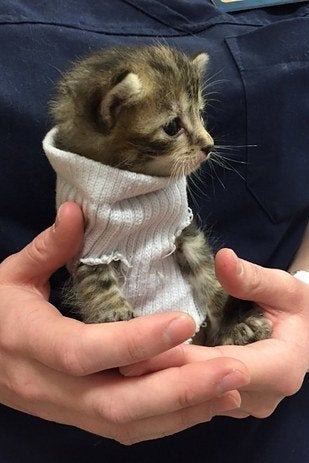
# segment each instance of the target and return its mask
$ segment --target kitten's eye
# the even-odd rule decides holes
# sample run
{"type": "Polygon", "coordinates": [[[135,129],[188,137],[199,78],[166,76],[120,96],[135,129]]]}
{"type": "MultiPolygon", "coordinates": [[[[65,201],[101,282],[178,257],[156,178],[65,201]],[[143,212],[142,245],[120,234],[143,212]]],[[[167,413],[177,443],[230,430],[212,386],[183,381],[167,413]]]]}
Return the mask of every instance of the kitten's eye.
{"type": "Polygon", "coordinates": [[[164,124],[163,128],[167,135],[172,136],[178,135],[181,130],[182,132],[182,127],[180,118],[178,117],[175,118],[165,125],[164,124]]]}

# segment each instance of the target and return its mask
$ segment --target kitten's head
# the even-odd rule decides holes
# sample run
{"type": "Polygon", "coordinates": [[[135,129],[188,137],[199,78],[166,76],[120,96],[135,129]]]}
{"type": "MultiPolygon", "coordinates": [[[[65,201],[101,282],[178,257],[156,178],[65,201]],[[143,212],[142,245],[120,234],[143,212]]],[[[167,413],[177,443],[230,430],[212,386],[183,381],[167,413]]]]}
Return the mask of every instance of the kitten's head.
{"type": "Polygon", "coordinates": [[[59,148],[66,149],[115,167],[149,175],[177,177],[190,174],[208,157],[213,145],[213,140],[204,127],[202,116],[204,105],[201,87],[202,76],[208,60],[207,54],[203,53],[191,58],[179,52],[164,46],[152,46],[141,48],[118,48],[99,52],[76,64],[65,76],[59,87],[58,95],[52,106],[52,112],[59,129],[56,143],[59,148]]]}

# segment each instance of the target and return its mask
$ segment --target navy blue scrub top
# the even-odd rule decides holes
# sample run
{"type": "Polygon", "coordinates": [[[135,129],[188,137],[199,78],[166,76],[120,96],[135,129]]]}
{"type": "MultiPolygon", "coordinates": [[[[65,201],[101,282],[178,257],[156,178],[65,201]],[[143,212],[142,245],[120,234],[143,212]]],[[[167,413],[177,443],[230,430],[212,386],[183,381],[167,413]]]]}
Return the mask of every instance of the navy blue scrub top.
{"type": "MultiPolygon", "coordinates": [[[[208,52],[210,56],[206,89],[208,100],[206,115],[207,125],[216,142],[222,159],[205,166],[190,188],[193,192],[192,207],[201,224],[210,235],[214,251],[224,246],[232,247],[240,256],[267,266],[287,268],[299,245],[308,221],[309,203],[309,94],[309,2],[229,14],[220,12],[207,0],[119,0],[107,1],[77,0],[28,2],[20,0],[0,0],[0,138],[2,142],[0,165],[0,260],[18,250],[52,222],[55,214],[54,198],[55,176],[42,152],[41,141],[51,124],[46,105],[54,94],[57,81],[70,62],[103,47],[121,44],[150,44],[160,40],[189,53],[208,52]]],[[[170,437],[127,447],[73,428],[49,422],[0,406],[0,463],[73,462],[156,462],[161,460],[173,462],[243,463],[249,460],[253,463],[300,463],[309,461],[309,447],[307,434],[309,427],[309,384],[306,380],[300,392],[291,398],[285,399],[270,418],[263,420],[250,418],[243,420],[220,418],[170,437]]],[[[52,301],[60,308],[60,290],[67,273],[63,270],[56,273],[52,280],[52,301]]]]}

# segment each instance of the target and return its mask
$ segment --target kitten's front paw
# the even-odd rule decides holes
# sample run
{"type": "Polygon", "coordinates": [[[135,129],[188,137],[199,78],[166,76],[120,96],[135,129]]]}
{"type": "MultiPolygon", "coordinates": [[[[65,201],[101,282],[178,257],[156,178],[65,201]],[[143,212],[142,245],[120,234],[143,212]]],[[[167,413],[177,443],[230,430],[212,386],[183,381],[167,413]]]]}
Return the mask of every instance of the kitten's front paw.
{"type": "Polygon", "coordinates": [[[91,310],[88,309],[87,313],[84,313],[83,321],[86,323],[103,323],[121,321],[126,321],[134,318],[134,313],[132,308],[130,304],[126,301],[122,301],[114,305],[110,308],[106,308],[106,304],[104,304],[104,307],[99,307],[97,306],[91,310]]]}
{"type": "Polygon", "coordinates": [[[241,321],[229,328],[226,332],[221,334],[218,344],[222,345],[245,345],[254,342],[269,338],[271,336],[272,328],[271,322],[262,315],[257,313],[258,314],[249,315],[241,321]]]}
{"type": "Polygon", "coordinates": [[[100,323],[106,322],[125,321],[129,320],[133,318],[134,318],[134,313],[131,307],[123,306],[125,307],[120,307],[116,309],[106,310],[102,313],[100,319],[100,323]]]}

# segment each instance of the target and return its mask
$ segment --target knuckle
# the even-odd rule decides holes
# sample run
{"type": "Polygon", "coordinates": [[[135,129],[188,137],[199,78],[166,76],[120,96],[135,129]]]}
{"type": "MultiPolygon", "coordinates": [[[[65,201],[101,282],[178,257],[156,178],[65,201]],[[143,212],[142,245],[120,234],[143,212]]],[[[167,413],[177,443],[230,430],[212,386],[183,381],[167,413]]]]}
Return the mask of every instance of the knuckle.
{"type": "Polygon", "coordinates": [[[90,370],[92,358],[89,354],[89,349],[87,349],[88,341],[86,334],[87,334],[87,325],[79,324],[74,326],[74,329],[70,329],[68,335],[66,335],[68,329],[60,336],[55,341],[54,352],[56,352],[56,356],[59,365],[59,369],[65,373],[77,377],[87,376],[91,372],[90,370]]]}
{"type": "Polygon", "coordinates": [[[59,359],[58,363],[60,367],[60,370],[69,375],[77,377],[84,376],[88,373],[87,372],[79,355],[79,349],[74,346],[71,342],[66,341],[59,347],[58,352],[59,350],[58,359],[59,359]]]}
{"type": "Polygon", "coordinates": [[[256,418],[263,419],[267,418],[273,413],[277,406],[277,403],[276,405],[264,407],[260,407],[256,409],[251,411],[250,415],[256,418]]]}
{"type": "Polygon", "coordinates": [[[293,378],[289,378],[288,381],[283,382],[280,386],[279,392],[282,397],[282,398],[294,395],[295,394],[299,391],[301,387],[303,382],[303,378],[297,377],[293,378]]]}
{"type": "Polygon", "coordinates": [[[199,423],[204,422],[210,422],[213,417],[213,416],[209,409],[205,410],[205,407],[203,407],[203,413],[198,413],[195,409],[193,413],[189,408],[188,410],[184,409],[180,411],[179,416],[178,428],[181,430],[187,429],[192,427],[199,423]]]}
{"type": "Polygon", "coordinates": [[[146,346],[144,346],[141,337],[142,339],[142,335],[137,329],[134,333],[134,335],[133,336],[132,332],[126,334],[126,344],[125,342],[127,353],[128,359],[128,363],[136,363],[141,360],[145,358],[147,358],[146,346]]]}
{"type": "Polygon", "coordinates": [[[19,399],[23,403],[29,404],[36,403],[42,399],[42,392],[30,372],[26,371],[21,371],[20,368],[17,375],[11,375],[9,382],[8,387],[12,394],[19,399]]]}
{"type": "Polygon", "coordinates": [[[106,420],[112,425],[116,427],[116,429],[121,429],[125,427],[129,423],[131,423],[135,420],[130,410],[126,405],[123,400],[113,397],[109,397],[107,401],[102,401],[102,402],[98,409],[99,416],[102,417],[106,420]]]}
{"type": "Polygon", "coordinates": [[[47,237],[45,233],[42,233],[36,237],[31,243],[30,245],[25,248],[25,252],[27,252],[29,258],[34,261],[36,262],[41,259],[39,258],[46,253],[47,245],[46,240],[47,242],[47,237]]]}
{"type": "Polygon", "coordinates": [[[181,409],[185,409],[195,404],[195,394],[191,387],[188,385],[187,384],[181,392],[178,398],[178,401],[181,409]]]}

